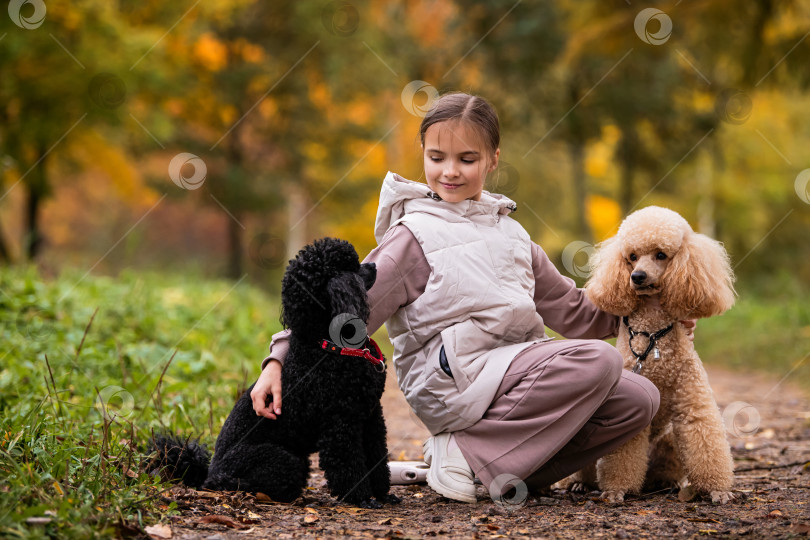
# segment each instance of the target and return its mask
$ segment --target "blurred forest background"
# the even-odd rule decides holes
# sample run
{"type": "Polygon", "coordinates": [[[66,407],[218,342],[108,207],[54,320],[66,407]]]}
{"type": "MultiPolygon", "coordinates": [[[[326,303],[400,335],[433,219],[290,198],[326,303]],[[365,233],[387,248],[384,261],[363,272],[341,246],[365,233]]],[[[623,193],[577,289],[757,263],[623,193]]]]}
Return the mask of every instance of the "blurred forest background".
{"type": "Polygon", "coordinates": [[[807,283],[810,276],[808,181],[810,126],[810,1],[773,0],[638,3],[622,1],[519,1],[419,0],[410,2],[213,0],[202,2],[17,0],[0,19],[0,168],[3,188],[0,203],[0,259],[6,264],[35,262],[48,274],[70,266],[114,275],[122,268],[165,269],[250,280],[275,291],[287,259],[311,239],[328,234],[352,240],[363,257],[375,244],[372,232],[380,184],[388,169],[415,180],[421,177],[418,125],[434,94],[460,90],[482,95],[495,105],[502,123],[502,165],[487,188],[507,195],[520,204],[516,217],[557,262],[571,241],[594,243],[613,233],[621,218],[633,209],[657,203],[678,210],[698,229],[725,242],[743,282],[807,283]],[[179,175],[199,181],[186,189],[170,180],[170,162],[181,152],[194,155],[178,162],[179,175]],[[38,4],[48,7],[39,21],[38,4]]]}
{"type": "MultiPolygon", "coordinates": [[[[388,169],[416,181],[423,177],[418,127],[433,98],[447,91],[465,91],[486,97],[498,110],[502,126],[501,163],[486,186],[518,202],[516,217],[562,271],[583,285],[594,244],[614,233],[623,215],[653,203],[677,210],[699,231],[724,241],[738,277],[739,302],[729,313],[699,323],[695,341],[704,362],[767,370],[781,381],[810,382],[810,0],[724,0],[645,2],[630,0],[393,0],[389,1],[129,0],[10,0],[0,16],[0,479],[0,533],[39,537],[42,523],[52,537],[115,536],[175,509],[155,498],[161,482],[133,465],[152,430],[173,429],[212,444],[240,389],[254,380],[278,322],[280,279],[289,258],[317,236],[338,236],[353,242],[362,258],[375,246],[373,228],[381,183],[388,169]]],[[[378,339],[390,356],[390,342],[378,339]]]]}

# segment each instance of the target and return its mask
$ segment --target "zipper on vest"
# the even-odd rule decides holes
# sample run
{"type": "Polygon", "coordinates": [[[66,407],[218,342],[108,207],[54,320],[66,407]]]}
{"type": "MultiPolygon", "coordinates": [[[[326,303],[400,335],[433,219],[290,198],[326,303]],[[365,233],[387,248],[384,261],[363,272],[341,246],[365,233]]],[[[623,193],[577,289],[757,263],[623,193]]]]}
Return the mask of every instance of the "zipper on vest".
{"type": "Polygon", "coordinates": [[[428,191],[426,195],[426,196],[435,200],[439,201],[443,200],[438,194],[431,191],[428,191]]]}

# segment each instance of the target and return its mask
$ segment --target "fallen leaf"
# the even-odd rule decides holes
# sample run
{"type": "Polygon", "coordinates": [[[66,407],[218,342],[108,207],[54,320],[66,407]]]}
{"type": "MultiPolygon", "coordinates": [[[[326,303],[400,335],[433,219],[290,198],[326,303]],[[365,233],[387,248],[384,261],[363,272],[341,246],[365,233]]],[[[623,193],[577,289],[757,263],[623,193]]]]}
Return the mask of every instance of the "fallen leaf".
{"type": "Polygon", "coordinates": [[[199,522],[204,523],[214,523],[221,524],[227,526],[231,528],[243,530],[248,528],[247,525],[242,524],[227,516],[221,515],[207,515],[200,518],[199,522]]]}
{"type": "Polygon", "coordinates": [[[690,486],[686,486],[679,491],[678,495],[678,499],[682,502],[688,502],[694,499],[697,495],[696,490],[690,486]]]}
{"type": "Polygon", "coordinates": [[[29,524],[35,525],[40,524],[46,524],[51,522],[53,518],[47,517],[31,517],[26,519],[26,523],[29,524]]]}
{"type": "Polygon", "coordinates": [[[260,521],[262,518],[262,516],[253,512],[249,510],[248,510],[247,514],[250,519],[256,520],[260,521]]]}
{"type": "Polygon", "coordinates": [[[805,535],[810,534],[810,524],[802,523],[797,523],[792,526],[792,531],[798,534],[803,534],[805,535]]]}
{"type": "Polygon", "coordinates": [[[699,530],[699,533],[702,534],[708,535],[713,534],[717,534],[718,531],[713,529],[702,529],[704,530],[699,530]]]}
{"type": "Polygon", "coordinates": [[[392,521],[391,518],[387,518],[382,520],[377,521],[377,524],[380,525],[391,525],[392,521]]]}
{"type": "MultiPolygon", "coordinates": [[[[340,513],[353,515],[357,515],[362,514],[367,512],[367,510],[362,508],[354,507],[338,507],[334,509],[335,512],[340,513]]],[[[307,509],[310,510],[312,509],[307,509]]]]}
{"type": "Polygon", "coordinates": [[[274,502],[269,496],[261,492],[257,492],[255,497],[257,502],[270,503],[274,502]]]}
{"type": "Polygon", "coordinates": [[[157,525],[149,526],[145,527],[145,531],[151,538],[156,539],[167,539],[172,538],[172,531],[170,526],[163,524],[155,524],[157,525]]]}
{"type": "Polygon", "coordinates": [[[315,515],[307,515],[302,518],[301,523],[306,524],[311,524],[316,522],[319,520],[319,516],[315,515]]]}
{"type": "Polygon", "coordinates": [[[783,517],[783,515],[781,511],[777,510],[773,510],[766,516],[769,518],[779,518],[783,517]]]}

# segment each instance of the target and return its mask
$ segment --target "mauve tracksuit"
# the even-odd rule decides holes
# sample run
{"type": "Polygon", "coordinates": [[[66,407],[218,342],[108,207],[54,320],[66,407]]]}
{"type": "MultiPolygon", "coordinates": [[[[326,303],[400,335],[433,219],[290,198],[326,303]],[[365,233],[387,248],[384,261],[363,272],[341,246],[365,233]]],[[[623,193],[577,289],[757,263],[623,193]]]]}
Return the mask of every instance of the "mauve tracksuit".
{"type": "MultiPolygon", "coordinates": [[[[592,338],[540,341],[530,344],[514,356],[482,417],[462,429],[453,430],[460,449],[476,476],[489,488],[495,478],[504,475],[525,480],[530,488],[540,488],[561,479],[621,445],[649,424],[658,408],[658,390],[645,378],[622,369],[622,359],[614,348],[600,339],[614,336],[618,332],[619,318],[597,310],[570,278],[561,275],[540,247],[531,242],[531,269],[538,286],[534,288],[534,306],[548,327],[568,338],[592,338]]],[[[406,225],[398,224],[389,228],[377,247],[363,260],[377,265],[377,280],[368,293],[371,310],[368,329],[370,336],[403,307],[410,305],[424,293],[431,277],[431,267],[418,240],[406,225]]],[[[289,350],[285,331],[274,335],[270,353],[262,367],[271,359],[283,360],[289,350]]]]}

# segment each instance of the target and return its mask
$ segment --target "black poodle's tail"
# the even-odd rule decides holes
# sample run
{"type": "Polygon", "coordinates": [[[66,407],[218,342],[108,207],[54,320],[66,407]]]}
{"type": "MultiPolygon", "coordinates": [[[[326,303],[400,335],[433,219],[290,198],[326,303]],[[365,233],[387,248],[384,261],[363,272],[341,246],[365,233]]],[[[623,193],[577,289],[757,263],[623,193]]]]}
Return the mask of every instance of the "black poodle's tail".
{"type": "Polygon", "coordinates": [[[205,444],[200,444],[199,439],[191,440],[183,439],[175,435],[169,434],[154,435],[151,441],[151,448],[155,456],[150,463],[148,468],[151,472],[156,470],[167,479],[179,479],[187,486],[200,489],[207,478],[211,455],[205,444]]]}

